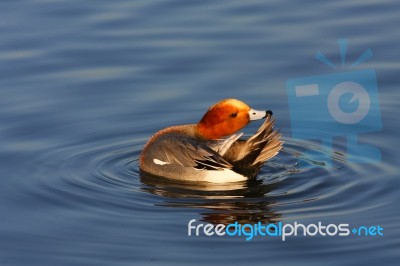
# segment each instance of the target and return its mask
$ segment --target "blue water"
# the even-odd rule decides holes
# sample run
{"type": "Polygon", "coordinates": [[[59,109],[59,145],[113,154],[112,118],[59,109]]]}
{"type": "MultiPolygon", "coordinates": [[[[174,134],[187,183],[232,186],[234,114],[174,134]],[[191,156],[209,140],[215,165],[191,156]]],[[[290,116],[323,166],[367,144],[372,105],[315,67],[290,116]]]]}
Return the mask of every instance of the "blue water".
{"type": "MultiPolygon", "coordinates": [[[[0,238],[0,265],[193,265],[216,264],[241,265],[397,265],[400,258],[399,201],[398,133],[400,128],[398,114],[400,54],[399,49],[400,2],[394,1],[310,1],[303,3],[292,1],[154,1],[81,1],[19,0],[0,3],[0,238]],[[285,142],[283,151],[263,168],[256,182],[226,186],[198,186],[169,183],[139,175],[138,157],[144,144],[153,133],[167,125],[197,122],[209,106],[224,98],[239,98],[255,108],[273,110],[285,142]],[[360,68],[373,68],[377,73],[382,130],[362,135],[362,140],[377,147],[382,153],[381,163],[353,164],[345,160],[346,145],[338,139],[332,167],[314,167],[319,164],[301,153],[308,148],[329,156],[317,143],[293,139],[285,83],[289,79],[337,72],[313,58],[319,50],[340,66],[338,43],[339,38],[348,38],[347,60],[352,63],[369,47],[374,56],[361,64],[360,68]],[[212,223],[249,222],[349,223],[353,226],[378,225],[384,228],[384,236],[368,237],[293,237],[284,242],[278,238],[258,237],[248,242],[242,237],[187,237],[187,222],[192,219],[212,223]]],[[[260,124],[254,121],[245,132],[251,133],[260,124]]]]}

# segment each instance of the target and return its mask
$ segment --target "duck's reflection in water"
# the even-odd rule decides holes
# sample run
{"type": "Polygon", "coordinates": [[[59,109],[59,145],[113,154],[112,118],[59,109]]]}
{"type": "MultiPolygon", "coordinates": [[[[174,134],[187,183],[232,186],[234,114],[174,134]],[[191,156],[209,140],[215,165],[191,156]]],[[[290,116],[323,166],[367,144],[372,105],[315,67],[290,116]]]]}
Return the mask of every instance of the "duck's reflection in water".
{"type": "Polygon", "coordinates": [[[203,221],[215,224],[229,224],[237,221],[242,224],[247,223],[258,223],[256,222],[271,223],[278,222],[281,216],[272,210],[271,206],[275,203],[268,198],[267,193],[274,188],[277,184],[263,184],[263,182],[258,180],[252,180],[227,184],[197,183],[190,182],[186,183],[167,180],[141,172],[142,190],[157,195],[164,196],[164,202],[158,205],[167,207],[188,208],[194,208],[203,209],[200,213],[203,221]]]}

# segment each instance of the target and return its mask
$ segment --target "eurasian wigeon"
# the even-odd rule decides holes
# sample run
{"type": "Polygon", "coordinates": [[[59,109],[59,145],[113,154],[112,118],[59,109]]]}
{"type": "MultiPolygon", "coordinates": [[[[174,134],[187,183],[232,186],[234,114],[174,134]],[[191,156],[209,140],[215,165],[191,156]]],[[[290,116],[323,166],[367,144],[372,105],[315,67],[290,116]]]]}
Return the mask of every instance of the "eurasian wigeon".
{"type": "Polygon", "coordinates": [[[271,117],[272,111],[258,111],[250,108],[247,104],[235,99],[225,99],[212,106],[197,124],[192,124],[168,127],[154,134],[145,145],[140,156],[140,165],[141,171],[157,176],[175,180],[220,183],[242,181],[256,176],[264,162],[277,155],[282,146],[281,136],[278,132],[273,130],[274,121],[271,117]],[[239,139],[244,133],[233,134],[247,125],[251,121],[266,118],[264,122],[254,135],[246,140],[239,139]],[[225,135],[230,137],[224,139],[225,135]]]}

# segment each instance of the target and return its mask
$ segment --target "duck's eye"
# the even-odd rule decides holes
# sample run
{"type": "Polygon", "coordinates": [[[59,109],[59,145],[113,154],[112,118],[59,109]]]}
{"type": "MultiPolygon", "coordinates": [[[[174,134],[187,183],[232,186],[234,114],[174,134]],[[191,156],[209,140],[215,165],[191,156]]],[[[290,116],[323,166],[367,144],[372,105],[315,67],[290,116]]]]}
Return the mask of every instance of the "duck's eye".
{"type": "Polygon", "coordinates": [[[231,112],[230,117],[234,118],[237,117],[237,113],[232,113],[231,112]]]}

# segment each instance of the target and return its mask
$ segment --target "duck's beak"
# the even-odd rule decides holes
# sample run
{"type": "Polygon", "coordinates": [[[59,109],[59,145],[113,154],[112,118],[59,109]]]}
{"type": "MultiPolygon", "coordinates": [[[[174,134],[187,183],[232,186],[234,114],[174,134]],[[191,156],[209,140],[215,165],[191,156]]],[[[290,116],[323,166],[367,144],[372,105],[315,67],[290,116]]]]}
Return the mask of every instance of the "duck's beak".
{"type": "Polygon", "coordinates": [[[271,110],[263,111],[256,110],[252,109],[250,109],[249,114],[250,121],[262,119],[268,116],[268,115],[271,116],[273,114],[271,110]]]}

